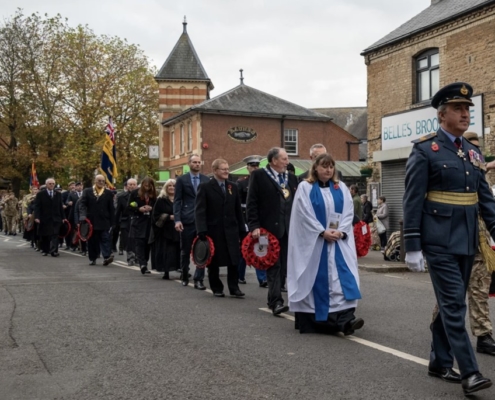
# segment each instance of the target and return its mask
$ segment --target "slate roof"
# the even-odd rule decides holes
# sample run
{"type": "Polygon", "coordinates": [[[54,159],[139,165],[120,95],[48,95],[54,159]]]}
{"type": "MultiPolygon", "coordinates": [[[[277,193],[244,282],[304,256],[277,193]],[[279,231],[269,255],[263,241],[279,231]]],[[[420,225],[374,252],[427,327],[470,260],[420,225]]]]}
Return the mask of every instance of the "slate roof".
{"type": "Polygon", "coordinates": [[[346,107],[344,108],[318,108],[312,110],[331,117],[334,123],[348,132],[358,139],[364,142],[359,145],[359,160],[367,160],[367,107],[346,107]]]}
{"type": "Polygon", "coordinates": [[[192,80],[207,81],[211,82],[197,54],[186,30],[186,23],[184,23],[184,30],[178,41],[170,54],[156,76],[155,77],[156,80],[192,80]]]}
{"type": "Polygon", "coordinates": [[[380,48],[434,27],[473,11],[495,2],[494,0],[440,0],[431,5],[420,13],[393,31],[364,50],[360,55],[365,55],[380,48]]]}
{"type": "Polygon", "coordinates": [[[193,106],[179,114],[168,119],[162,122],[164,126],[188,113],[198,111],[209,113],[220,113],[238,115],[249,115],[273,117],[277,116],[280,117],[284,116],[289,119],[302,119],[326,121],[332,120],[327,116],[266,93],[246,85],[242,84],[214,98],[193,106]]]}

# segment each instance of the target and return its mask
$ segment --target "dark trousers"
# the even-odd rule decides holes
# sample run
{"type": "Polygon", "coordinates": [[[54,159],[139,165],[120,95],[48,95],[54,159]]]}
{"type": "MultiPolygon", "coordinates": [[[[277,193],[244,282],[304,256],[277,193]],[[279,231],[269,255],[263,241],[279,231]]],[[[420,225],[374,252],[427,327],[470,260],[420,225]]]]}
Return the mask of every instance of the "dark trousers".
{"type": "Polygon", "coordinates": [[[148,243],[149,238],[134,238],[134,247],[135,251],[136,259],[138,263],[141,268],[147,266],[149,260],[151,247],[148,243]]]}
{"type": "Polygon", "coordinates": [[[489,290],[489,294],[495,294],[495,272],[493,272],[492,275],[490,288],[489,290]]]}
{"type": "Polygon", "coordinates": [[[40,242],[41,251],[45,253],[57,253],[58,251],[59,239],[57,234],[54,235],[44,236],[41,237],[41,244],[40,242]]]}
{"type": "Polygon", "coordinates": [[[267,276],[268,288],[268,307],[272,309],[277,305],[284,305],[284,300],[281,293],[282,281],[285,287],[285,276],[283,276],[283,265],[285,265],[285,275],[287,270],[288,237],[286,232],[282,238],[279,238],[280,248],[280,253],[279,258],[275,264],[266,271],[267,276]]]}
{"type": "MultiPolygon", "coordinates": [[[[219,266],[208,266],[208,277],[209,283],[211,290],[215,293],[220,293],[224,291],[224,286],[219,276],[219,266]]],[[[238,281],[238,273],[236,265],[227,266],[227,283],[229,290],[230,294],[232,294],[238,290],[239,290],[238,281]]]]}
{"type": "Polygon", "coordinates": [[[119,250],[119,251],[123,251],[126,250],[127,252],[127,246],[129,230],[128,227],[121,227],[120,230],[119,250]]]}
{"type": "Polygon", "coordinates": [[[91,237],[88,241],[88,255],[90,260],[95,260],[99,257],[100,251],[104,259],[110,258],[111,252],[111,241],[109,232],[106,230],[94,230],[91,237]]]}
{"type": "Polygon", "coordinates": [[[478,367],[468,333],[465,326],[466,302],[465,303],[466,293],[470,278],[474,256],[464,256],[434,253],[424,251],[428,263],[430,275],[439,308],[439,313],[431,325],[432,335],[432,347],[430,355],[430,365],[439,368],[453,366],[453,357],[456,359],[463,379],[478,371],[478,367]]]}
{"type": "MultiPolygon", "coordinates": [[[[183,227],[184,228],[180,235],[181,257],[181,267],[182,271],[181,278],[183,280],[187,280],[189,271],[190,257],[191,249],[193,241],[196,236],[196,229],[194,224],[184,224],[183,227]]],[[[194,276],[194,281],[204,281],[205,269],[196,268],[194,276]]]]}
{"type": "Polygon", "coordinates": [[[387,242],[387,233],[386,231],[380,234],[379,235],[380,241],[380,245],[383,250],[386,246],[387,242]]]}
{"type": "Polygon", "coordinates": [[[112,250],[115,251],[117,250],[117,247],[116,247],[119,237],[120,230],[120,226],[115,226],[112,230],[112,250]]]}

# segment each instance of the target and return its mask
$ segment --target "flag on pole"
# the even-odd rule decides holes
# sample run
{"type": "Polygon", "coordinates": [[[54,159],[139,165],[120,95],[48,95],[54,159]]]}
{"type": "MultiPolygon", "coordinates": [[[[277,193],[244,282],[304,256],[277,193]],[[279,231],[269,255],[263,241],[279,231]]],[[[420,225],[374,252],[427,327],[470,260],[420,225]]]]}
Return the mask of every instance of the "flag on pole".
{"type": "Polygon", "coordinates": [[[39,183],[36,170],[34,161],[32,161],[32,165],[30,177],[30,187],[34,187],[32,186],[38,187],[40,186],[39,183]]]}
{"type": "Polygon", "coordinates": [[[115,139],[115,129],[113,124],[112,117],[109,117],[109,121],[105,129],[106,135],[105,142],[103,148],[100,167],[99,168],[100,171],[105,178],[108,187],[112,189],[114,188],[114,179],[116,179],[118,175],[117,166],[116,156],[115,139]]]}

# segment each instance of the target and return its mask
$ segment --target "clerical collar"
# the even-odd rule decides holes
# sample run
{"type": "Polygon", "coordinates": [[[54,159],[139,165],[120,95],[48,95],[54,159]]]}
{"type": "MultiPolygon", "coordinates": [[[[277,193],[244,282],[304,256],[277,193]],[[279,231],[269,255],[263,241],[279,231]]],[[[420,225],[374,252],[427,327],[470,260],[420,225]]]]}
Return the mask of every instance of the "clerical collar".
{"type": "Polygon", "coordinates": [[[320,188],[324,188],[329,187],[331,180],[326,181],[328,182],[323,182],[320,180],[318,180],[318,184],[320,188]]]}

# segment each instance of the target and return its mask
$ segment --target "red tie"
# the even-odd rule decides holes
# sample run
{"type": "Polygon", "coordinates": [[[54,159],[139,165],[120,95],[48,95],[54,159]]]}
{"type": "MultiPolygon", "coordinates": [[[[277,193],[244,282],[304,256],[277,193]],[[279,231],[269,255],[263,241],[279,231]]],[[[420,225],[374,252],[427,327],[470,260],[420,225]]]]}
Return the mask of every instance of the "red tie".
{"type": "Polygon", "coordinates": [[[460,138],[456,138],[454,141],[454,143],[459,150],[461,147],[461,145],[462,143],[460,138]]]}

